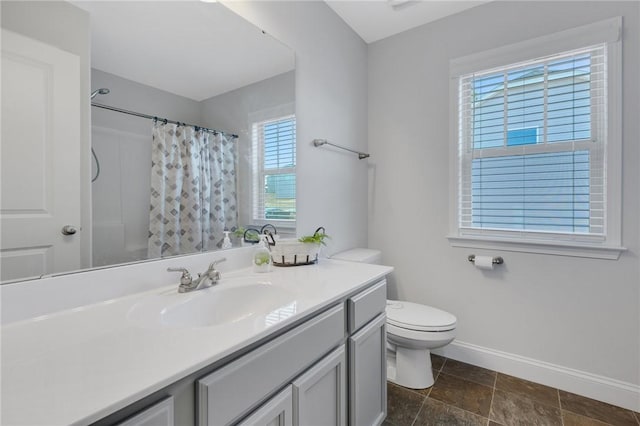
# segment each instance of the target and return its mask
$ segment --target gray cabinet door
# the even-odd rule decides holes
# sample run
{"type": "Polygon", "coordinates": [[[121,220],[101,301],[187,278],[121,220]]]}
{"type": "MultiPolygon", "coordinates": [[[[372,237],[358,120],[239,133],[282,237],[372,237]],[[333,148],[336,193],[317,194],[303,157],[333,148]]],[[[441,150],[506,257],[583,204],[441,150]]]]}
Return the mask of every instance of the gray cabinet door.
{"type": "Polygon", "coordinates": [[[173,398],[170,397],[152,406],[123,422],[118,424],[118,426],[174,426],[174,413],[173,398]]]}
{"type": "Polygon", "coordinates": [[[240,426],[292,426],[292,387],[288,385],[285,389],[265,403],[252,414],[237,425],[240,426]]]}
{"type": "Polygon", "coordinates": [[[346,357],[344,344],[324,358],[293,382],[293,392],[294,426],[341,426],[346,425],[346,357]]]}
{"type": "Polygon", "coordinates": [[[349,351],[349,424],[353,426],[363,426],[380,425],[386,417],[386,315],[381,314],[355,334],[348,339],[349,351]]]}

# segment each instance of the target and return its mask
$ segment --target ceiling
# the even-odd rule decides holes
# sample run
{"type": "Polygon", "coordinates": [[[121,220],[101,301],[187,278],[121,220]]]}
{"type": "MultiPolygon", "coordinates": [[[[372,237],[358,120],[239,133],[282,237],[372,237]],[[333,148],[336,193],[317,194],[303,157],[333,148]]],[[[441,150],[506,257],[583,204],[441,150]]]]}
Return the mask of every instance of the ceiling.
{"type": "Polygon", "coordinates": [[[417,1],[395,0],[360,0],[356,1],[334,0],[324,0],[366,43],[371,43],[379,40],[462,11],[490,1],[491,0],[467,1],[450,0],[446,1],[437,1],[427,0],[417,1]]]}
{"type": "MultiPolygon", "coordinates": [[[[93,68],[194,100],[199,101],[293,70],[295,61],[293,51],[231,11],[221,4],[192,0],[160,1],[108,1],[72,0],[73,4],[89,12],[91,23],[91,62],[93,68]]],[[[366,0],[353,1],[337,0],[325,1],[365,42],[370,43],[481,4],[488,0],[466,1],[452,0],[448,1],[366,0]]]]}
{"type": "Polygon", "coordinates": [[[219,3],[208,3],[192,0],[176,1],[72,1],[73,4],[89,12],[91,25],[91,67],[109,73],[175,94],[200,101],[294,69],[294,52],[219,3]]]}

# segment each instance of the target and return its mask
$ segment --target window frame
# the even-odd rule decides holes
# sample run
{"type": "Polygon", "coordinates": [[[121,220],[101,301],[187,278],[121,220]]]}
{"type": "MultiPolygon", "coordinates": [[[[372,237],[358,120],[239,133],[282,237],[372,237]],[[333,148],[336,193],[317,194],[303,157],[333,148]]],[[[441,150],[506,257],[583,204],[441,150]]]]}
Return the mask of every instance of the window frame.
{"type": "Polygon", "coordinates": [[[616,17],[602,21],[455,59],[450,61],[450,168],[449,184],[450,194],[450,226],[448,240],[453,247],[462,247],[609,259],[617,259],[625,248],[621,246],[621,184],[622,68],[621,48],[622,18],[616,17]],[[483,70],[494,69],[574,50],[602,43],[606,44],[607,87],[606,146],[605,150],[606,171],[605,236],[594,239],[594,235],[560,234],[531,231],[508,231],[460,228],[460,180],[459,133],[460,129],[459,112],[460,97],[459,92],[460,77],[483,70]]]}
{"type": "MultiPolygon", "coordinates": [[[[294,174],[297,182],[296,166],[276,169],[264,169],[264,160],[263,148],[259,143],[254,132],[255,126],[259,125],[264,126],[265,123],[292,119],[294,123],[294,145],[297,139],[296,130],[296,117],[292,105],[288,104],[280,107],[251,114],[249,118],[249,127],[251,130],[252,152],[252,180],[251,203],[251,220],[254,225],[260,225],[271,224],[275,226],[279,229],[287,230],[296,228],[297,218],[297,207],[296,210],[296,219],[289,220],[285,219],[269,219],[256,217],[256,213],[260,204],[264,207],[264,202],[265,192],[263,186],[266,175],[287,174],[294,174]]],[[[296,205],[297,203],[297,192],[296,194],[296,205]]]]}

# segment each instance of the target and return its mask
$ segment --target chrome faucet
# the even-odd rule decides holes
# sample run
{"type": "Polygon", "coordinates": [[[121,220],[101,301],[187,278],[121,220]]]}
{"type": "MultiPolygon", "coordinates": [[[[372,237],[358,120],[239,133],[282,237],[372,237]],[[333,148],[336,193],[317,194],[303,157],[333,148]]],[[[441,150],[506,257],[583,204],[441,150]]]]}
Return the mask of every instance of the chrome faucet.
{"type": "Polygon", "coordinates": [[[182,267],[172,268],[167,268],[167,272],[182,272],[182,275],[180,279],[180,284],[178,288],[178,292],[181,293],[189,292],[214,285],[221,279],[221,272],[215,269],[216,265],[226,260],[226,258],[222,258],[212,262],[204,273],[198,274],[197,278],[193,280],[191,275],[187,269],[182,267]],[[206,284],[210,282],[207,286],[206,284]]]}

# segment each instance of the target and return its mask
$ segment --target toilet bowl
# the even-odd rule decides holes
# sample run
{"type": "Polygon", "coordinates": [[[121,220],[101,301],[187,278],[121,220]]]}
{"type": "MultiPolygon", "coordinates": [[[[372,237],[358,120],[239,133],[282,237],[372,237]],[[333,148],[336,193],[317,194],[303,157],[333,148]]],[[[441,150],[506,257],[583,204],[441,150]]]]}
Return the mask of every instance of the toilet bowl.
{"type": "MultiPolygon", "coordinates": [[[[430,351],[447,345],[455,338],[456,317],[448,312],[425,305],[405,301],[387,300],[386,312],[387,318],[387,379],[392,382],[405,387],[416,389],[423,389],[432,386],[434,382],[431,364],[430,351]]],[[[380,263],[381,257],[381,251],[369,249],[352,249],[335,255],[330,258],[334,259],[366,263],[380,263]]]]}
{"type": "Polygon", "coordinates": [[[408,388],[423,389],[432,386],[434,381],[431,365],[430,350],[445,346],[455,339],[456,317],[449,313],[429,306],[403,301],[388,300],[386,308],[387,320],[387,340],[388,344],[387,357],[387,372],[388,380],[408,388]]]}

